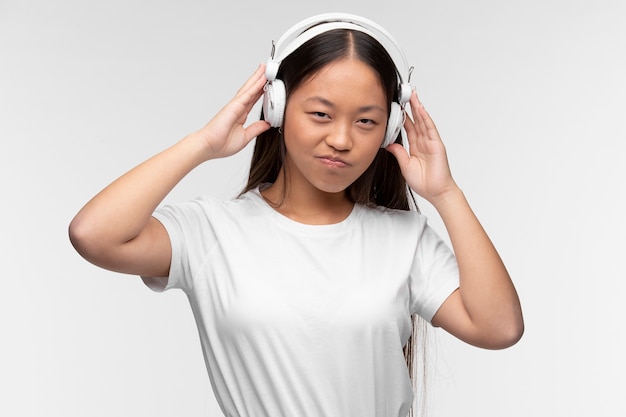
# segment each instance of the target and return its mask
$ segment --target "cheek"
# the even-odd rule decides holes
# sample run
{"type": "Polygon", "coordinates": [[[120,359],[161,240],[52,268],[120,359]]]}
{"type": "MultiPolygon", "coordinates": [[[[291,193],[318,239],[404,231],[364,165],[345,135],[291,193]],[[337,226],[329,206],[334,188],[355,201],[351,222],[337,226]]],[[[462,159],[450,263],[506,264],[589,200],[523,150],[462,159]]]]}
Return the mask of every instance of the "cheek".
{"type": "Polygon", "coordinates": [[[369,157],[367,162],[362,168],[361,176],[371,165],[372,165],[378,153],[379,152],[373,152],[369,157]]]}
{"type": "Polygon", "coordinates": [[[380,150],[382,149],[381,147],[383,140],[384,139],[379,139],[381,140],[375,140],[374,143],[369,146],[368,147],[364,153],[364,160],[365,158],[368,162],[367,163],[368,167],[373,161],[377,155],[380,150]]]}
{"type": "Polygon", "coordinates": [[[308,147],[306,138],[297,133],[301,131],[299,130],[292,125],[288,128],[286,124],[285,126],[283,136],[283,142],[285,147],[285,151],[290,154],[305,152],[308,147]]]}
{"type": "Polygon", "coordinates": [[[301,147],[305,147],[309,141],[307,138],[307,133],[310,133],[310,129],[308,129],[302,118],[296,117],[289,117],[291,118],[286,118],[282,128],[283,132],[283,140],[286,147],[289,147],[296,151],[301,147]]]}

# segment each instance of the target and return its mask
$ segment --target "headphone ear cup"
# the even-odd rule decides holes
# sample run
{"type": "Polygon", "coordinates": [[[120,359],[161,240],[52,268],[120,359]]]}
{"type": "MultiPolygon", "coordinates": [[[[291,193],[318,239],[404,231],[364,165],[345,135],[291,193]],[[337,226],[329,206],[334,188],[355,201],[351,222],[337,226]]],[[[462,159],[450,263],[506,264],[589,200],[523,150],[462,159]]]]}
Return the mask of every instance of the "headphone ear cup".
{"type": "Polygon", "coordinates": [[[284,84],[281,80],[276,79],[266,85],[263,98],[263,112],[265,120],[269,122],[271,127],[282,127],[286,102],[286,92],[284,84]]]}
{"type": "Polygon", "coordinates": [[[404,116],[401,105],[396,102],[392,102],[384,140],[381,146],[383,149],[395,142],[402,128],[404,121],[404,116]]]}

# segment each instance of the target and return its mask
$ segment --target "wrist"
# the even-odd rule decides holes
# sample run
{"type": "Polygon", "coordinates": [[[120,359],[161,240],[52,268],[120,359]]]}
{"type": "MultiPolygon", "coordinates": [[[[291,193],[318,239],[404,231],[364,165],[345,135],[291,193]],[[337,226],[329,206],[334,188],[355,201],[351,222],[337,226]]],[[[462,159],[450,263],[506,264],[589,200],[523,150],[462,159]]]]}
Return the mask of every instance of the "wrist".
{"type": "Polygon", "coordinates": [[[215,150],[211,147],[210,142],[202,132],[203,131],[197,131],[189,134],[180,141],[179,145],[185,149],[185,153],[189,156],[190,159],[194,161],[197,166],[209,160],[219,158],[215,154],[215,150]]]}
{"type": "Polygon", "coordinates": [[[448,187],[442,192],[430,198],[429,201],[437,211],[441,213],[446,210],[450,207],[454,207],[460,203],[465,201],[465,197],[461,189],[455,184],[453,184],[448,187]]]}

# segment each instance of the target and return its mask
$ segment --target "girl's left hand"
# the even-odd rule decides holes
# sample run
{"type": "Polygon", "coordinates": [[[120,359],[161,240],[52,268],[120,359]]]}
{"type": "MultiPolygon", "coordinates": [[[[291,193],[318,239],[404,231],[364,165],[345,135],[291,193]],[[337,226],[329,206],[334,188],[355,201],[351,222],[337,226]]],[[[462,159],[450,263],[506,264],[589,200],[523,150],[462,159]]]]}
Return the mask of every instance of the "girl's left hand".
{"type": "Polygon", "coordinates": [[[404,127],[407,133],[409,148],[408,154],[403,146],[399,144],[393,144],[385,148],[395,156],[399,164],[402,174],[410,188],[429,202],[434,203],[437,199],[442,197],[449,191],[457,187],[451,175],[445,148],[434,123],[414,91],[410,100],[410,105],[413,118],[405,117],[404,127]]]}

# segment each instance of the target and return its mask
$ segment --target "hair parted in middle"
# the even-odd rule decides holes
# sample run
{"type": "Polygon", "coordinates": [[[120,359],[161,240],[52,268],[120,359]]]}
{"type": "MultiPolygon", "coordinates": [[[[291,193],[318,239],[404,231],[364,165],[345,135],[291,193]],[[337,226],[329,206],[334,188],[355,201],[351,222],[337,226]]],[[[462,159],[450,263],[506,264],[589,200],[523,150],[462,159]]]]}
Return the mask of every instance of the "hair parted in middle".
{"type": "MultiPolygon", "coordinates": [[[[371,67],[378,75],[387,100],[387,111],[389,115],[392,101],[398,100],[398,79],[396,67],[388,52],[377,40],[365,33],[348,29],[335,29],[318,35],[305,43],[285,58],[282,62],[277,76],[285,85],[287,101],[293,91],[328,64],[343,59],[358,59],[371,67]]],[[[346,189],[346,196],[356,203],[371,206],[381,206],[395,209],[410,210],[409,196],[410,192],[402,175],[396,159],[391,153],[381,148],[370,166],[357,180],[346,189]]],[[[248,181],[242,193],[251,190],[264,183],[274,183],[278,177],[284,162],[285,148],[282,133],[279,128],[272,128],[257,137],[252,157],[248,181]]],[[[401,135],[397,136],[396,143],[401,143],[401,135]]]]}
{"type": "MultiPolygon", "coordinates": [[[[358,59],[371,67],[379,77],[380,82],[387,100],[387,112],[389,116],[392,101],[398,101],[398,77],[394,62],[387,51],[376,39],[365,33],[348,29],[334,29],[320,34],[306,42],[282,61],[277,76],[285,85],[287,102],[292,93],[302,84],[312,77],[328,64],[344,59],[358,59]]],[[[368,168],[360,177],[345,190],[346,196],[355,203],[370,206],[378,206],[408,211],[412,208],[419,211],[413,195],[402,175],[397,160],[390,152],[381,148],[368,168]]],[[[252,157],[248,181],[242,193],[249,191],[265,183],[274,183],[280,174],[285,158],[285,147],[282,130],[278,128],[271,128],[257,137],[252,157]]],[[[417,375],[418,371],[425,377],[425,360],[427,327],[425,322],[420,316],[412,315],[411,320],[412,332],[403,350],[409,374],[414,390],[418,389],[417,375]]],[[[283,180],[286,185],[289,177],[283,169],[283,180]]],[[[402,138],[400,133],[394,143],[402,143],[402,138]]],[[[408,416],[415,416],[412,406],[408,416]]],[[[425,384],[420,385],[424,394],[425,384]]]]}

